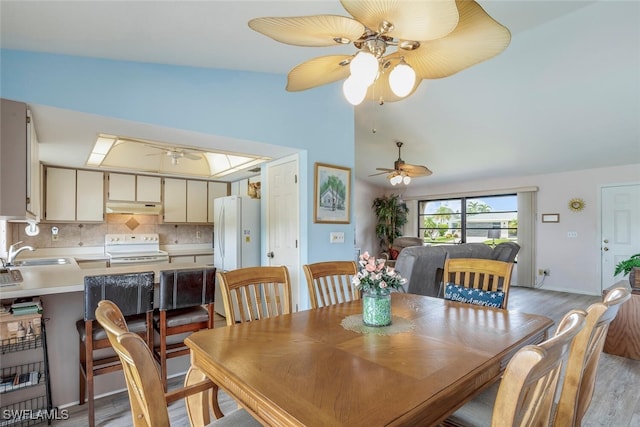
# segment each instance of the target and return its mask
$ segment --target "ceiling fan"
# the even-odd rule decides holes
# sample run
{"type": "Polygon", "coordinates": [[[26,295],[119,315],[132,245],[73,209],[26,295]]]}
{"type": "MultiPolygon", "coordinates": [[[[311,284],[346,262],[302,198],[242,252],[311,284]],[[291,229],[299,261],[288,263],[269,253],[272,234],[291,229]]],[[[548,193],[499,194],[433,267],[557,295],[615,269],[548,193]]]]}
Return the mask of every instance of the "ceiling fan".
{"type": "MultiPolygon", "coordinates": [[[[203,157],[199,154],[193,154],[197,152],[192,152],[188,150],[181,149],[175,148],[168,149],[164,147],[148,144],[144,144],[155,149],[165,152],[165,155],[171,159],[172,165],[178,165],[180,159],[184,158],[192,160],[199,160],[203,157]]],[[[157,155],[161,153],[153,153],[147,155],[157,155]]]]}
{"type": "Polygon", "coordinates": [[[301,91],[344,79],[343,91],[349,102],[356,106],[365,99],[377,101],[381,104],[387,101],[398,101],[414,92],[423,79],[435,79],[449,76],[501,53],[509,45],[511,36],[509,30],[494,20],[474,0],[340,0],[343,7],[354,18],[335,15],[321,15],[290,17],[263,17],[249,20],[249,27],[277,41],[292,45],[314,47],[353,44],[358,51],[352,55],[331,55],[314,58],[295,67],[288,74],[287,91],[301,91]]]}
{"type": "Polygon", "coordinates": [[[425,166],[408,164],[404,162],[401,157],[401,148],[404,142],[396,141],[396,145],[398,148],[398,158],[394,163],[394,169],[382,168],[376,168],[376,170],[383,171],[369,176],[375,176],[383,174],[388,174],[387,177],[393,186],[402,182],[406,185],[410,183],[411,178],[417,177],[428,176],[432,174],[432,171],[425,166]]]}

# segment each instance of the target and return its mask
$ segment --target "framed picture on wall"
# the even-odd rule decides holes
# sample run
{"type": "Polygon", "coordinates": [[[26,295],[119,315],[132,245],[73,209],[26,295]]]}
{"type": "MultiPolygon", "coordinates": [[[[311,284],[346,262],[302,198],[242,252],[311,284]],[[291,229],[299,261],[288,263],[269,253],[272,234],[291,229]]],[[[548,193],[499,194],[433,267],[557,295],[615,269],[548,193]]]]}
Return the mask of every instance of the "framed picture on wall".
{"type": "Polygon", "coordinates": [[[342,223],[346,224],[350,223],[350,179],[351,169],[346,167],[337,166],[319,163],[315,163],[314,180],[314,223],[342,223]]]}

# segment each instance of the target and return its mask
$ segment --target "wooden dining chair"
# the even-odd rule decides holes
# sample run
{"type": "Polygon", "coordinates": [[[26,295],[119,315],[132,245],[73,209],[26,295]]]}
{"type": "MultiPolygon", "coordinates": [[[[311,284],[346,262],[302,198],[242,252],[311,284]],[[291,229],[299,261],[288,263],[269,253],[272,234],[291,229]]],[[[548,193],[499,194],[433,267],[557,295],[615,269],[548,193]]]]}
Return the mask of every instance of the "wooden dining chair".
{"type": "Polygon", "coordinates": [[[353,261],[329,261],[303,265],[303,267],[309,291],[311,308],[313,309],[344,302],[360,299],[360,293],[351,282],[353,277],[357,274],[357,264],[353,261]]]}
{"type": "Polygon", "coordinates": [[[583,418],[591,402],[594,390],[598,365],[610,324],[616,316],[621,305],[632,297],[630,289],[625,287],[617,287],[610,290],[604,297],[603,301],[593,304],[587,308],[586,326],[576,337],[571,346],[566,366],[566,370],[559,400],[556,409],[554,426],[581,426],[583,418]]]}
{"type": "Polygon", "coordinates": [[[122,366],[118,357],[113,352],[105,351],[111,346],[104,330],[96,321],[95,312],[99,302],[104,299],[109,299],[115,302],[122,310],[129,324],[129,330],[144,337],[144,341],[147,345],[152,346],[153,327],[154,272],[142,272],[88,276],[84,277],[84,317],[76,322],[76,326],[79,336],[79,404],[88,403],[88,426],[95,426],[94,399],[94,377],[120,370],[122,366]]]}
{"type": "Polygon", "coordinates": [[[497,394],[492,407],[476,399],[469,402],[442,423],[443,426],[468,427],[504,427],[549,426],[553,418],[553,407],[564,360],[573,341],[586,324],[586,312],[582,310],[572,310],[563,317],[553,337],[537,345],[528,345],[517,351],[508,363],[498,387],[497,394]]]}
{"type": "Polygon", "coordinates": [[[111,301],[101,300],[95,312],[95,317],[106,332],[108,339],[121,361],[128,391],[134,427],[170,427],[168,404],[184,398],[190,422],[192,427],[211,426],[258,426],[260,425],[245,409],[239,409],[211,422],[207,398],[210,393],[217,392],[217,386],[207,379],[165,394],[162,387],[162,379],[150,347],[139,335],[129,332],[127,323],[118,306],[111,301]]]}
{"type": "Polygon", "coordinates": [[[215,267],[208,268],[191,268],[167,270],[160,271],[159,298],[158,310],[154,317],[154,329],[159,339],[159,343],[154,343],[154,355],[160,364],[164,391],[167,391],[167,359],[188,355],[190,350],[184,344],[184,334],[214,327],[214,317],[215,267]]]}
{"type": "Polygon", "coordinates": [[[291,313],[291,287],[289,273],[285,266],[261,266],[259,267],[249,267],[223,272],[218,271],[217,276],[225,308],[226,322],[229,326],[239,323],[291,313]]]}
{"type": "Polygon", "coordinates": [[[444,297],[446,299],[505,309],[507,308],[509,290],[513,263],[488,259],[468,258],[449,258],[445,260],[443,277],[444,297]]]}

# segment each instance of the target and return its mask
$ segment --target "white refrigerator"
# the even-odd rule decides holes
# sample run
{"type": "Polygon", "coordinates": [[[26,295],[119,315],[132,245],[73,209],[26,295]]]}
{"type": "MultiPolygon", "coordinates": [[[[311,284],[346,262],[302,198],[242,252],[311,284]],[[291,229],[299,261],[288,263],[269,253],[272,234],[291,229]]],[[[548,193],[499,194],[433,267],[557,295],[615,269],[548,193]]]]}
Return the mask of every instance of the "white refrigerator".
{"type": "MultiPolygon", "coordinates": [[[[240,268],[260,265],[260,200],[235,195],[213,199],[214,215],[214,232],[213,239],[214,265],[218,271],[227,271],[240,268]]],[[[218,314],[225,316],[224,306],[218,282],[215,289],[215,300],[214,304],[215,310],[218,314]]]]}

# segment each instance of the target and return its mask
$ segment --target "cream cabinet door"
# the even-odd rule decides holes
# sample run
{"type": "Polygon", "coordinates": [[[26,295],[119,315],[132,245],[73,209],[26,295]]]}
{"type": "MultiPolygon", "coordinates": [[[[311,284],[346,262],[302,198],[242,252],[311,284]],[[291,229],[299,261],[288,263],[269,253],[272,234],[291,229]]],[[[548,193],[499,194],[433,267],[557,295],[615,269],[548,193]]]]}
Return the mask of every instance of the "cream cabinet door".
{"type": "Polygon", "coordinates": [[[187,183],[187,222],[192,223],[207,223],[207,218],[208,192],[207,181],[199,181],[189,180],[187,183]]]}
{"type": "Polygon", "coordinates": [[[186,180],[182,179],[168,178],[164,178],[164,215],[163,219],[165,223],[182,223],[186,222],[187,216],[186,217],[187,188],[186,180]]]}
{"type": "Polygon", "coordinates": [[[83,170],[77,170],[77,184],[76,203],[77,207],[76,216],[77,221],[104,221],[104,173],[100,172],[83,170]]]}
{"type": "Polygon", "coordinates": [[[126,174],[110,173],[108,183],[109,181],[108,199],[115,201],[136,201],[136,176],[134,175],[126,174]]]}
{"type": "Polygon", "coordinates": [[[207,222],[211,223],[215,222],[214,221],[213,200],[217,198],[222,197],[228,196],[228,184],[220,182],[208,182],[208,198],[207,207],[208,211],[207,216],[207,222]]]}
{"type": "Polygon", "coordinates": [[[45,220],[50,221],[75,221],[76,205],[76,169],[68,169],[49,167],[46,170],[45,220]]]}
{"type": "Polygon", "coordinates": [[[161,177],[138,175],[137,177],[136,190],[137,188],[136,196],[136,200],[140,202],[146,202],[161,203],[161,177]]]}

